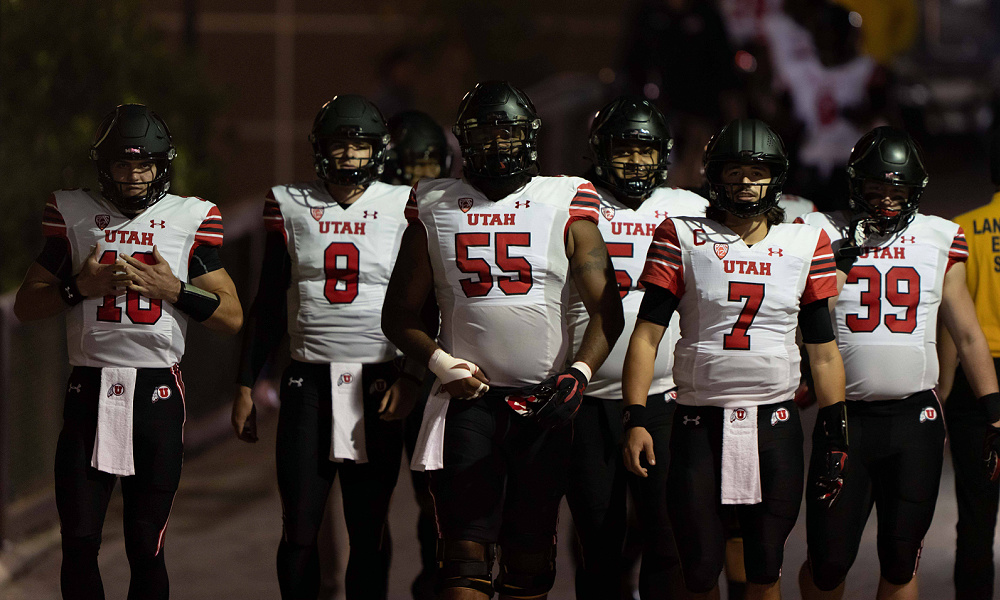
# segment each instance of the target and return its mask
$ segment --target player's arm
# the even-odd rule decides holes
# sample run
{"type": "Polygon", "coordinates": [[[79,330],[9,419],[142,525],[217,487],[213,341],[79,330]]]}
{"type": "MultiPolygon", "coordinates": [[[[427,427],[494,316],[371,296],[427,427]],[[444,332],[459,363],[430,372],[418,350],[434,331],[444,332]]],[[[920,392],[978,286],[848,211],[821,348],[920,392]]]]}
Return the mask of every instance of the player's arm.
{"type": "Polygon", "coordinates": [[[648,477],[647,469],[641,464],[641,458],[644,454],[649,465],[656,465],[652,439],[645,426],[645,412],[648,393],[653,380],[655,361],[660,343],[679,300],[674,294],[658,286],[647,283],[635,328],[630,337],[623,370],[623,389],[624,401],[623,424],[626,430],[626,439],[623,445],[623,457],[626,467],[632,472],[642,477],[648,477]]]}
{"type": "Polygon", "coordinates": [[[937,350],[939,365],[939,378],[937,390],[940,401],[945,402],[950,394],[954,384],[956,372],[958,365],[958,354],[956,345],[942,319],[939,319],[937,330],[937,350]]]}
{"type": "MultiPolygon", "coordinates": [[[[972,389],[979,399],[998,393],[998,383],[988,344],[977,319],[975,307],[966,285],[966,265],[957,261],[946,273],[944,278],[940,316],[952,338],[961,364],[972,389]]],[[[991,411],[991,418],[995,427],[1000,427],[1000,416],[991,411]]]]}
{"type": "Polygon", "coordinates": [[[619,289],[612,263],[603,239],[596,224],[588,220],[581,219],[573,222],[569,227],[566,242],[566,249],[570,262],[570,273],[590,317],[589,322],[585,330],[580,348],[575,357],[575,362],[583,362],[591,369],[588,377],[601,366],[620,335],[624,326],[624,318],[619,289]]]}
{"type": "Polygon", "coordinates": [[[256,422],[251,391],[263,367],[285,335],[287,328],[286,292],[291,278],[291,263],[283,233],[269,230],[265,239],[265,248],[257,292],[247,316],[238,375],[238,388],[234,398],[231,419],[237,437],[248,442],[256,441],[256,422]]]}
{"type": "Polygon", "coordinates": [[[445,353],[434,340],[422,315],[433,287],[433,272],[427,247],[427,236],[423,223],[413,220],[404,231],[400,248],[387,289],[382,311],[382,328],[386,338],[410,359],[427,366],[438,378],[445,390],[454,398],[475,398],[488,390],[488,378],[474,363],[445,353]]]}

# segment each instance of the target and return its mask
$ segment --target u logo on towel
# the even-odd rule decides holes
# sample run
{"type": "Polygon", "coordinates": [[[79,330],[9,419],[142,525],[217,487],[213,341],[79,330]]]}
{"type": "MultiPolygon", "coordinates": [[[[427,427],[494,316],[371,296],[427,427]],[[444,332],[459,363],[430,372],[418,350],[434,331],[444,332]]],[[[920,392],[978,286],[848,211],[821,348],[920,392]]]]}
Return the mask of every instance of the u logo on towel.
{"type": "Polygon", "coordinates": [[[730,419],[730,422],[734,422],[738,420],[741,421],[745,419],[747,415],[746,409],[741,408],[737,408],[732,411],[730,419]]]}
{"type": "Polygon", "coordinates": [[[109,387],[107,394],[107,397],[118,396],[125,394],[125,386],[119,383],[116,383],[109,387]]]}

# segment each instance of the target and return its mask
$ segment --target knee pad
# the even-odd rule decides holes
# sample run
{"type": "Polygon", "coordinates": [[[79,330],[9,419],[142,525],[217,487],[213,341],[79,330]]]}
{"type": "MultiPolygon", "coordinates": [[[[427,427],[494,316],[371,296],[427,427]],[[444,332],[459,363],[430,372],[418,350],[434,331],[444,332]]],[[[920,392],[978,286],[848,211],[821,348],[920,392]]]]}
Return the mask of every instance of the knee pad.
{"type": "Polygon", "coordinates": [[[501,546],[500,571],[495,583],[496,590],[504,595],[515,597],[531,597],[546,594],[553,586],[555,579],[556,544],[552,543],[539,548],[530,549],[513,546],[501,546]]]}
{"type": "Polygon", "coordinates": [[[99,533],[85,536],[76,536],[62,535],[62,548],[64,559],[76,561],[87,560],[92,560],[96,561],[102,541],[102,535],[99,533]]]}
{"type": "Polygon", "coordinates": [[[881,577],[891,584],[899,586],[909,583],[915,575],[919,562],[920,548],[914,557],[910,548],[906,548],[904,544],[899,544],[892,548],[887,557],[880,551],[881,577]]]}
{"type": "Polygon", "coordinates": [[[157,557],[162,549],[162,544],[163,532],[150,526],[146,526],[138,524],[126,529],[125,534],[125,541],[126,553],[130,561],[135,560],[151,560],[157,557]]]}
{"type": "Polygon", "coordinates": [[[699,594],[704,594],[709,592],[717,585],[719,577],[722,571],[722,567],[720,564],[717,569],[711,565],[705,564],[698,564],[694,565],[690,568],[685,567],[682,562],[682,568],[685,584],[689,592],[699,594]]]}
{"type": "Polygon", "coordinates": [[[437,546],[438,576],[435,591],[439,594],[449,588],[466,588],[485,594],[491,598],[495,594],[492,582],[492,571],[496,556],[496,544],[486,544],[465,540],[449,540],[439,539],[437,546]]]}
{"type": "Polygon", "coordinates": [[[850,568],[850,564],[827,561],[820,563],[816,561],[810,556],[808,559],[809,567],[814,585],[821,591],[827,592],[833,590],[843,583],[850,568]]]}

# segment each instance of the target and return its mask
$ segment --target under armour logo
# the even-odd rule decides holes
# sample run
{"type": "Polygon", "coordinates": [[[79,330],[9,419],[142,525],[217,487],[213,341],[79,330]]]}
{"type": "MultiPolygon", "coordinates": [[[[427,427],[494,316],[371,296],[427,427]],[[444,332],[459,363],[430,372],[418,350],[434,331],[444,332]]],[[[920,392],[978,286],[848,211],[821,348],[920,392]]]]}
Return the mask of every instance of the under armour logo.
{"type": "Polygon", "coordinates": [[[656,210],[658,211],[654,211],[655,218],[664,218],[668,217],[668,213],[665,211],[660,211],[656,210]]]}
{"type": "Polygon", "coordinates": [[[71,290],[71,286],[66,286],[65,285],[64,290],[68,299],[73,299],[75,296],[71,290]]]}
{"type": "Polygon", "coordinates": [[[769,249],[768,247],[768,254],[769,256],[773,256],[778,255],[776,256],[782,257],[783,255],[783,249],[779,247],[779,248],[770,247],[769,249]]]}
{"type": "Polygon", "coordinates": [[[915,236],[900,236],[899,241],[900,239],[900,243],[915,243],[915,236]]]}
{"type": "MultiPolygon", "coordinates": [[[[377,219],[377,212],[379,211],[370,211],[372,212],[371,217],[373,219],[377,219]]],[[[368,218],[369,216],[369,211],[365,210],[363,214],[363,218],[368,218]]]]}
{"type": "Polygon", "coordinates": [[[683,416],[683,425],[687,425],[692,422],[695,426],[700,426],[700,415],[693,417],[683,416]]]}
{"type": "Polygon", "coordinates": [[[289,378],[288,385],[291,386],[293,385],[297,387],[301,388],[303,383],[304,378],[289,378]]]}
{"type": "Polygon", "coordinates": [[[159,227],[161,228],[165,228],[165,220],[160,220],[158,224],[155,219],[151,219],[150,222],[151,223],[150,227],[153,228],[159,227]]]}
{"type": "MultiPolygon", "coordinates": [[[[522,201],[518,200],[519,201],[515,201],[515,208],[521,208],[522,201]]],[[[530,200],[526,200],[522,202],[525,208],[528,208],[530,204],[530,200]]]]}
{"type": "Polygon", "coordinates": [[[74,385],[70,384],[72,385],[69,385],[68,391],[80,393],[82,384],[78,384],[74,385]]]}

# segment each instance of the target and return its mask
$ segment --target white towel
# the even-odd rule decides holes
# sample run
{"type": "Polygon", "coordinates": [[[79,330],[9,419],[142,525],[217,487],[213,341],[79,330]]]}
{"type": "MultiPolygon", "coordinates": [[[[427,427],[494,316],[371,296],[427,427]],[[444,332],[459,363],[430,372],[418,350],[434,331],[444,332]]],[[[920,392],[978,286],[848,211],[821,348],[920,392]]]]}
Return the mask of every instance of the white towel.
{"type": "Polygon", "coordinates": [[[721,479],[721,500],[723,504],[755,504],[762,501],[759,466],[757,415],[757,407],[725,409],[722,440],[721,479]]]}
{"type": "Polygon", "coordinates": [[[91,466],[103,472],[121,476],[135,475],[133,447],[133,409],[137,372],[137,368],[114,368],[106,367],[101,369],[101,383],[98,404],[98,417],[91,466]]]}
{"type": "Polygon", "coordinates": [[[436,379],[431,389],[436,392],[429,397],[427,401],[420,430],[418,436],[411,465],[411,470],[420,471],[438,470],[443,468],[443,459],[445,422],[451,398],[436,379]]]}
{"type": "Polygon", "coordinates": [[[342,462],[346,460],[352,460],[358,463],[367,463],[368,459],[366,450],[364,412],[364,392],[362,384],[362,365],[358,363],[339,363],[335,362],[330,364],[331,387],[331,442],[329,459],[334,462],[342,462]]]}

